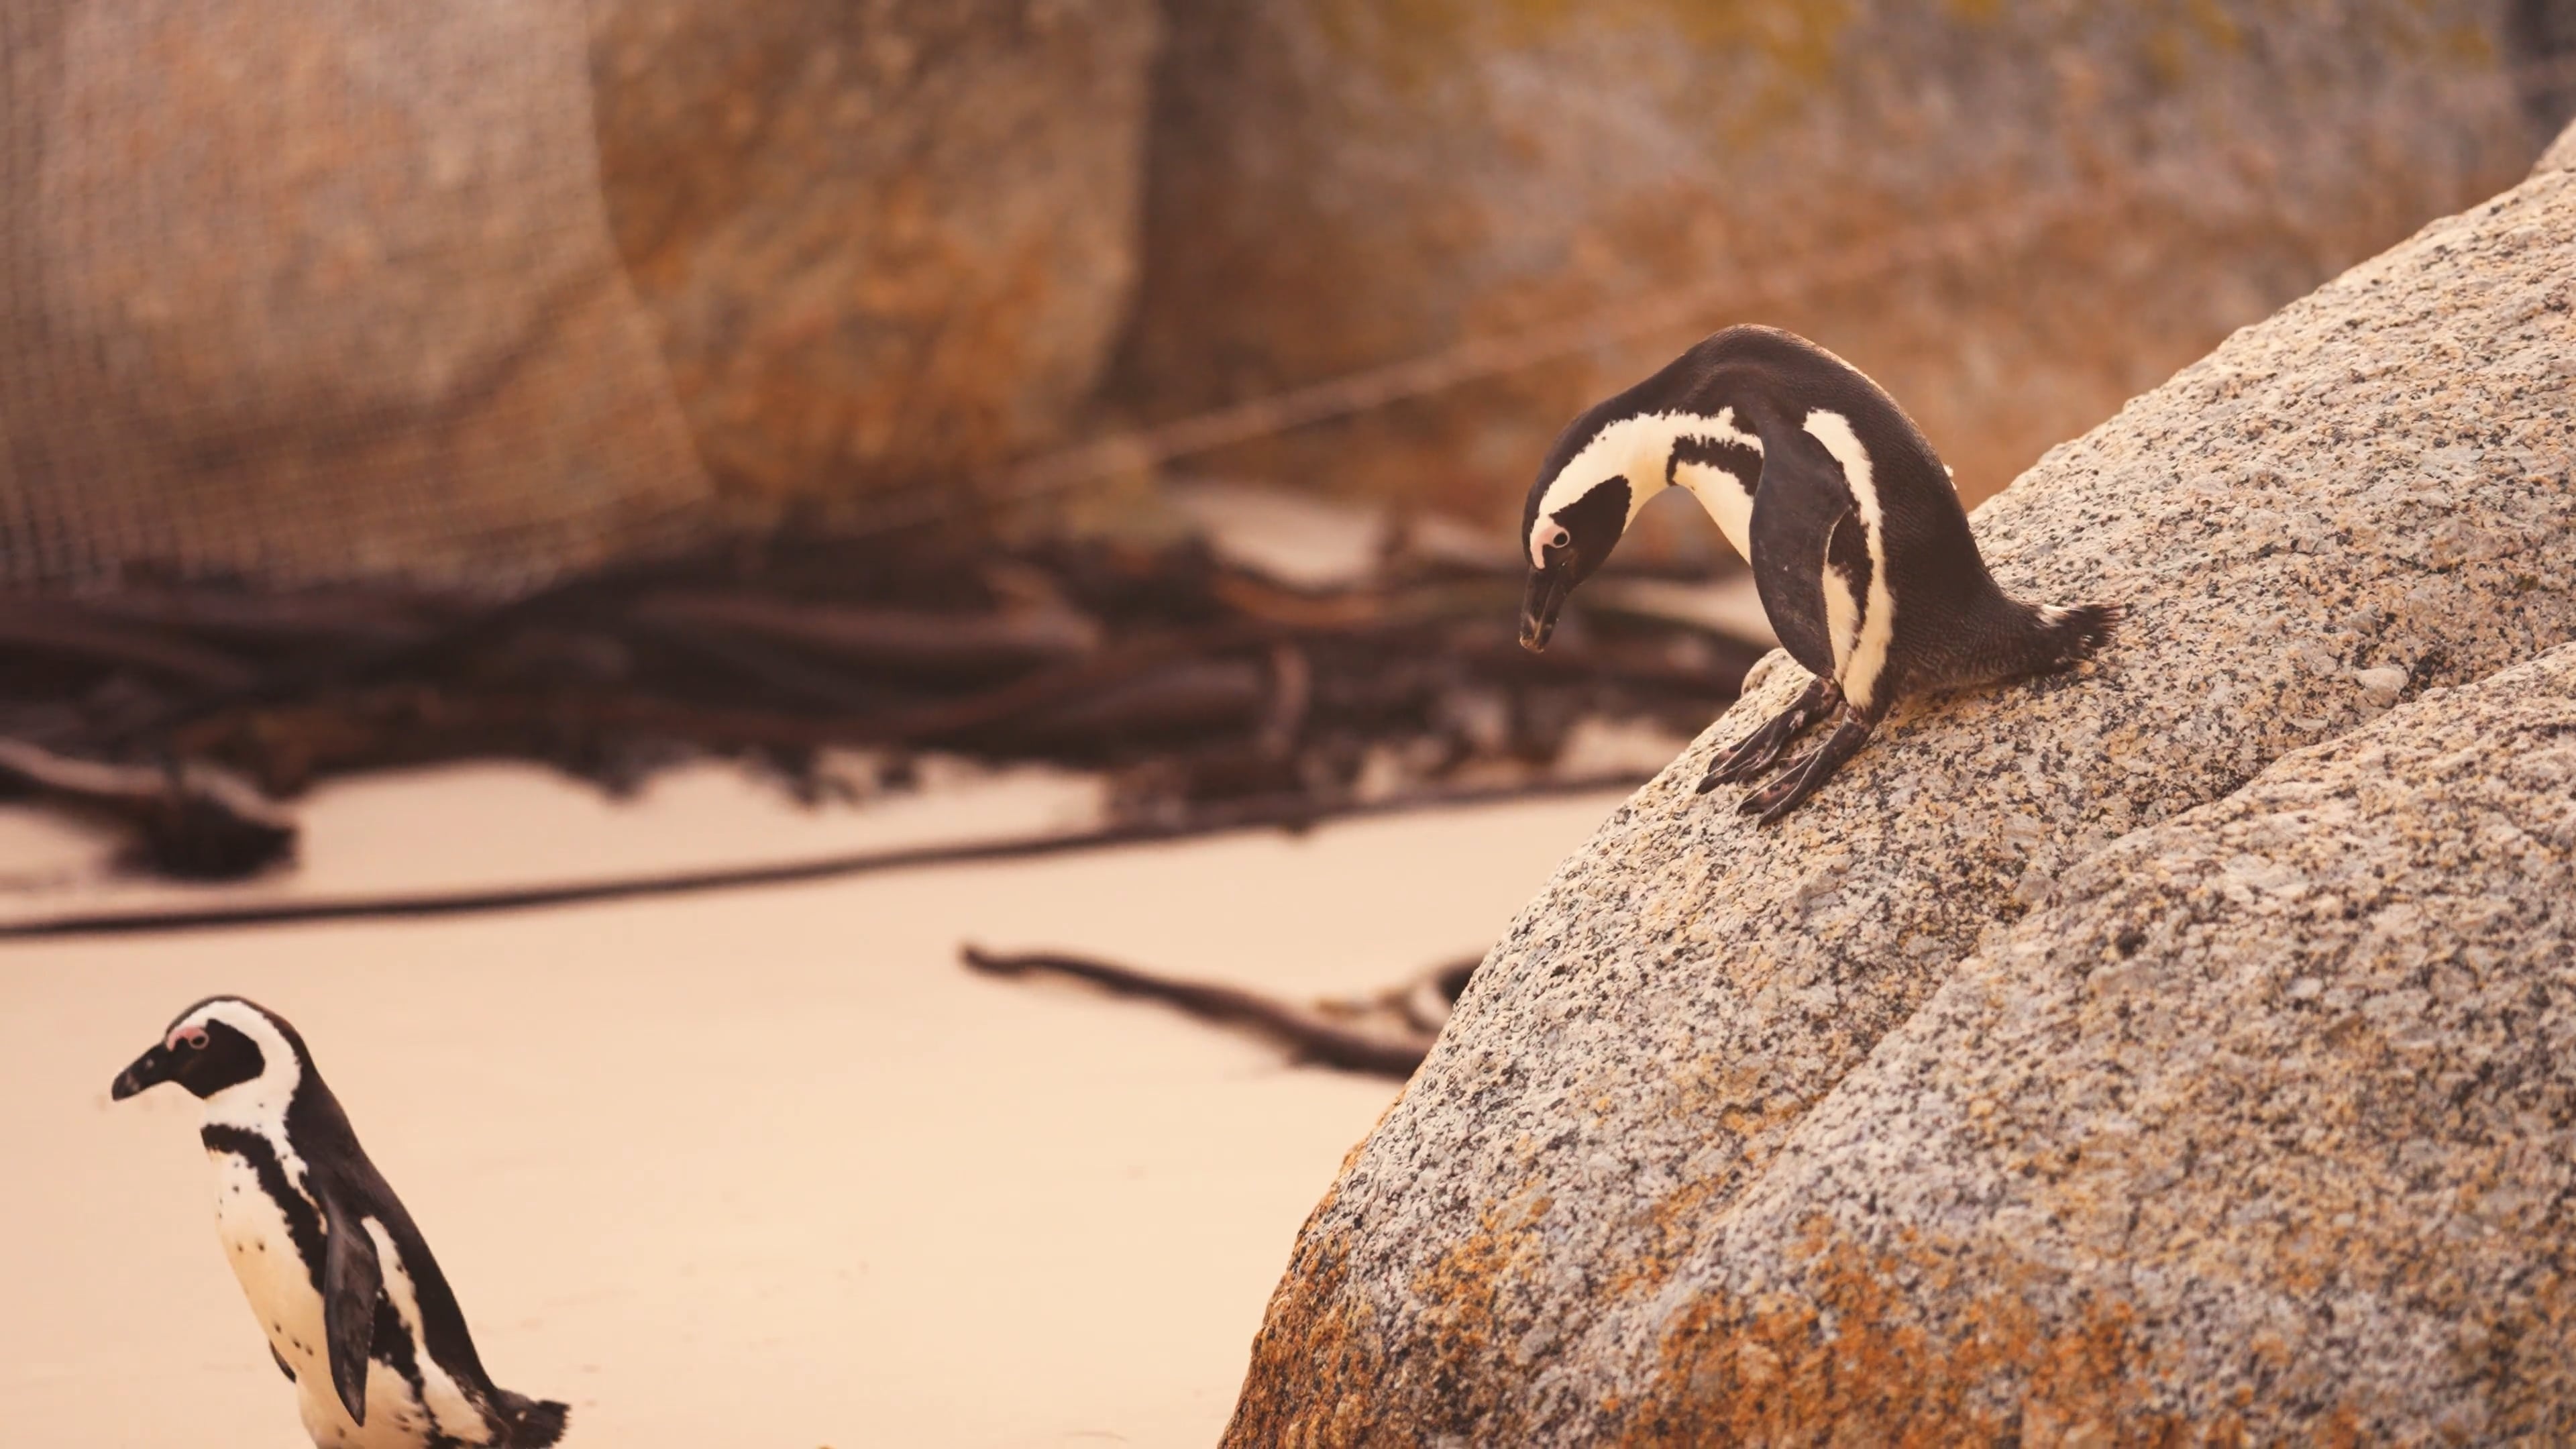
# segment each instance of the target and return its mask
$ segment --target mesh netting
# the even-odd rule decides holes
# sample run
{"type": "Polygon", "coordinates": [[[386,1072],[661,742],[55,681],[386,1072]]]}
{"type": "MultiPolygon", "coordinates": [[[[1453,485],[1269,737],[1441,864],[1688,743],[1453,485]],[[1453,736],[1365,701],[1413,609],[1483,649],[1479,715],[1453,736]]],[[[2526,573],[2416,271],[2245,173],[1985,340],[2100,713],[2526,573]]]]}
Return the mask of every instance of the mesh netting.
{"type": "Polygon", "coordinates": [[[142,573],[246,578],[268,586],[364,578],[499,591],[679,541],[696,526],[711,494],[646,322],[617,261],[601,197],[582,0],[296,0],[8,0],[0,18],[0,588],[90,588],[142,573]]]}

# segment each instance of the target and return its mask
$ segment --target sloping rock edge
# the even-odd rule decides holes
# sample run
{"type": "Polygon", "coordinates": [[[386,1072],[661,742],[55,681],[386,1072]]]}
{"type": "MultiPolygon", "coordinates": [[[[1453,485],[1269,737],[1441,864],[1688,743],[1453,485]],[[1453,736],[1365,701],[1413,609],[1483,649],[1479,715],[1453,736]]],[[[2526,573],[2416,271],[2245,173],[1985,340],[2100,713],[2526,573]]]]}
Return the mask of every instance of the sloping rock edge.
{"type": "MultiPolygon", "coordinates": [[[[2522,187],[2426,230],[2231,341],[2085,438],[2056,450],[1979,516],[1979,533],[2006,587],[2033,598],[2131,600],[2139,611],[2102,673],[1906,710],[1827,793],[1767,838],[1689,794],[1709,755],[1792,694],[1796,670],[1780,668],[1574,855],[1493,952],[1441,1045],[1309,1218],[1257,1342],[1227,1443],[1565,1442],[1690,1437],[1747,1394],[1747,1379],[1674,1372],[1669,1350],[1693,1305],[1731,1291],[1718,1255],[1804,1122],[1949,980],[1984,936],[2052,898],[2068,872],[2125,836],[2226,796],[2292,750],[2334,740],[2426,686],[2482,680],[2576,635],[2576,526],[2566,390],[2576,177],[2547,165],[2522,187]]],[[[2064,1340],[2075,1379],[2100,1381],[2126,1328],[2116,1314],[2064,1340]]],[[[1973,1277],[1944,1285],[1857,1259],[1851,1283],[1902,1295],[1983,1294],[1973,1277]]],[[[1770,1429],[1802,1439],[1831,1427],[1792,1416],[1770,1429]]],[[[1996,1323],[1956,1341],[2009,1341],[2013,1325],[1996,1323]]],[[[1830,1311],[1804,1331],[1831,1340],[1830,1311]]]]}

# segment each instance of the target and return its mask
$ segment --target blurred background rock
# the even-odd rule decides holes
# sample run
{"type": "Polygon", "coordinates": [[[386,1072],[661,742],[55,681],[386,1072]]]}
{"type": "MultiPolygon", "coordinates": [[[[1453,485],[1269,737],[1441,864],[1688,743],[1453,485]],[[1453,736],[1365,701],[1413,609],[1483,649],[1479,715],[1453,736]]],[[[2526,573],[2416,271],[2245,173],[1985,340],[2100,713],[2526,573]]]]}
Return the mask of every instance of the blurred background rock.
{"type": "Polygon", "coordinates": [[[864,492],[951,487],[1028,449],[1060,440],[1097,383],[1135,292],[1149,74],[1158,20],[1151,0],[593,0],[591,52],[607,209],[620,252],[653,314],[702,458],[722,488],[761,499],[843,500],[864,492]]]}
{"type": "Polygon", "coordinates": [[[604,226],[581,13],[576,3],[195,0],[9,0],[0,10],[0,580],[19,586],[96,585],[142,574],[243,575],[266,583],[389,577],[503,589],[671,542],[710,495],[657,345],[604,226]]]}
{"type": "Polygon", "coordinates": [[[1209,466],[1489,516],[1521,488],[1562,421],[1723,323],[1758,319],[1818,338],[1879,379],[1916,415],[1974,502],[2212,345],[2412,229],[2518,178],[2563,114],[2564,92],[2505,80],[2566,42],[2561,7],[2409,0],[2156,0],[2112,6],[2041,0],[1961,0],[1935,5],[1846,0],[1246,0],[1175,7],[1158,85],[1141,296],[1115,395],[1155,419],[1680,287],[1706,288],[1656,332],[1519,373],[1214,457],[1209,466]],[[1816,259],[1892,246],[1937,226],[2034,212],[2027,234],[1940,259],[1800,288],[1800,273],[1816,259]]]}
{"type": "MultiPolygon", "coordinates": [[[[0,575],[46,590],[171,571],[272,581],[391,577],[508,590],[786,507],[864,518],[887,503],[978,519],[998,468],[1061,447],[1544,326],[1577,337],[1545,360],[1164,463],[1174,472],[1256,481],[1497,523],[1563,418],[1716,325],[1758,318],[1825,340],[1905,400],[1976,499],[2207,347],[2348,264],[2518,176],[2572,106],[2576,8],[2559,0],[1950,1],[1571,0],[866,0],[517,0],[424,7],[386,0],[11,0],[0,20],[7,79],[0,184],[0,575]],[[1585,342],[1584,319],[1617,307],[1626,321],[1585,342]]],[[[1716,544],[1681,526],[1664,546],[1703,556],[1716,544]]]]}

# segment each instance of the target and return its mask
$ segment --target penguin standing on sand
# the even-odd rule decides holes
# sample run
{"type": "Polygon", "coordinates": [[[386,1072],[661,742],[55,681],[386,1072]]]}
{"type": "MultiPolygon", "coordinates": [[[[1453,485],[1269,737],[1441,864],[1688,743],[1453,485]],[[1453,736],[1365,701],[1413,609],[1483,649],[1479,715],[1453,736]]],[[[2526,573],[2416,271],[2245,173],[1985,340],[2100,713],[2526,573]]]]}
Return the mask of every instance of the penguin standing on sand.
{"type": "Polygon", "coordinates": [[[454,1295],[405,1209],[365,1154],[297,1032],[282,1018],[241,998],[215,997],[190,1008],[113,1083],[112,1098],[122,1100],[163,1082],[177,1082],[205,1102],[200,1137],[215,1172],[217,1222],[222,1243],[279,1367],[297,1387],[305,1431],[322,1449],[538,1449],[558,1443],[569,1411],[564,1403],[531,1400],[494,1386],[480,1363],[454,1295]]]}
{"type": "Polygon", "coordinates": [[[1696,496],[1753,571],[1759,597],[1784,649],[1815,678],[1800,698],[1714,762],[1699,788],[1760,777],[1810,723],[1831,717],[1832,733],[1747,796],[1740,807],[1768,825],[1796,807],[1856,751],[1893,704],[1904,696],[2071,669],[2103,647],[2122,611],[2116,606],[2039,607],[2007,598],[1987,572],[1946,467],[1895,401],[1866,376],[1822,348],[1779,329],[1739,325],[1714,334],[1644,381],[1586,410],[1557,439],[1528,497],[1521,538],[1531,566],[1522,620],[1522,645],[1543,649],[1569,592],[1600,566],[1646,501],[1676,483],[1696,496]]]}

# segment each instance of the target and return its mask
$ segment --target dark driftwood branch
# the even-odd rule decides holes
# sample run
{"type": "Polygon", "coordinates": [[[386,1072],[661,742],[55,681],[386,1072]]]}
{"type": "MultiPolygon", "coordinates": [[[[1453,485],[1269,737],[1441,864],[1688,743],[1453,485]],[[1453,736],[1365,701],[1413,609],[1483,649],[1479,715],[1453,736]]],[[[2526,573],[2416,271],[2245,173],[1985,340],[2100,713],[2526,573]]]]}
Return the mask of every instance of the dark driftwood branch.
{"type": "Polygon", "coordinates": [[[1436,1032],[1377,1033],[1321,1010],[1228,985],[1172,978],[1090,958],[1056,953],[992,954],[970,944],[960,947],[961,960],[972,969],[1004,977],[1046,972],[1087,981],[1117,993],[1166,1002],[1199,1019],[1242,1028],[1287,1046],[1298,1059],[1353,1071],[1404,1078],[1419,1066],[1436,1032]]]}
{"type": "Polygon", "coordinates": [[[77,913],[0,923],[0,941],[147,934],[355,920],[419,919],[638,899],[797,883],[937,865],[1015,860],[1261,828],[1302,828],[1325,820],[1633,788],[1643,777],[1625,774],[1546,781],[1492,789],[1426,791],[1382,801],[1323,807],[1304,797],[1211,807],[1181,821],[1139,820],[1083,832],[996,841],[855,853],[786,864],[653,874],[606,880],[453,892],[98,913],[77,913]]]}
{"type": "Polygon", "coordinates": [[[1240,987],[1166,976],[1094,958],[1058,952],[997,954],[969,944],[960,946],[961,961],[972,969],[1002,977],[1049,973],[1093,983],[1116,993],[1164,1002],[1200,1019],[1245,1029],[1288,1047],[1298,1060],[1399,1078],[1409,1077],[1432,1046],[1482,959],[1474,957],[1443,963],[1394,988],[1361,1000],[1329,1000],[1310,1005],[1288,1002],[1240,987]]]}

